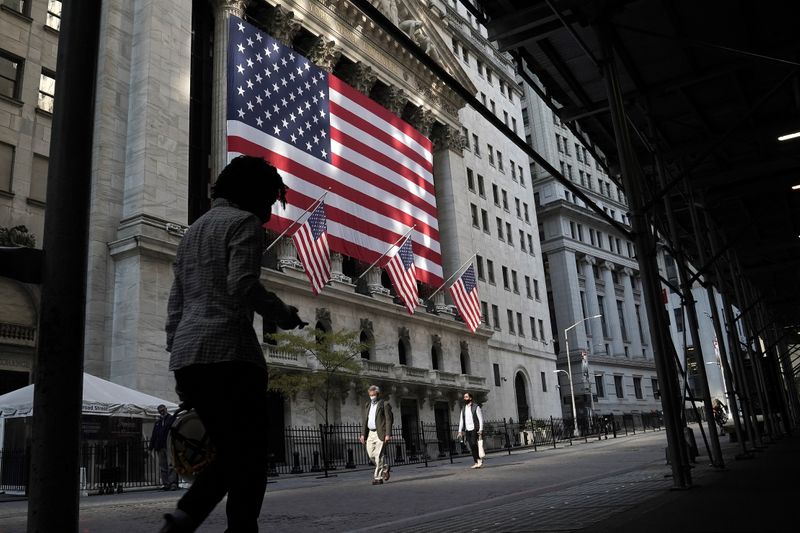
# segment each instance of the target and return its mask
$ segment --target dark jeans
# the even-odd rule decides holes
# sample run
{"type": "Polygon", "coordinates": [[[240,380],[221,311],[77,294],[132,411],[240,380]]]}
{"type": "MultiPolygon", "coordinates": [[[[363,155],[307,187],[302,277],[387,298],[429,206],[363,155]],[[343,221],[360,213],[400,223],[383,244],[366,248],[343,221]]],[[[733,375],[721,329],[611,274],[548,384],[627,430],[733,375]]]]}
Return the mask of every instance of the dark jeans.
{"type": "Polygon", "coordinates": [[[470,431],[466,429],[465,435],[475,463],[479,462],[478,437],[478,432],[474,430],[470,431]]]}
{"type": "Polygon", "coordinates": [[[204,520],[223,497],[228,494],[226,510],[228,525],[227,533],[258,532],[257,522],[262,505],[267,482],[267,371],[251,363],[237,362],[219,363],[194,365],[177,370],[175,374],[179,396],[189,406],[194,408],[202,421],[216,452],[214,459],[196,478],[188,491],[179,501],[177,507],[188,514],[198,524],[204,520]]]}

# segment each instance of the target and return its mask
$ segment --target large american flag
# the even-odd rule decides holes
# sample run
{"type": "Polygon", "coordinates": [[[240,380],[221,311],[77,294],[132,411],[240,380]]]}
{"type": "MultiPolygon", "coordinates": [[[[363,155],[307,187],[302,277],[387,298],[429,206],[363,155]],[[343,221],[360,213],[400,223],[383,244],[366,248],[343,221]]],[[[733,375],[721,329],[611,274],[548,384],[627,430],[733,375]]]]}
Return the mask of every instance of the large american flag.
{"type": "Polygon", "coordinates": [[[286,210],[277,207],[268,227],[281,232],[330,187],[326,202],[329,244],[331,249],[370,264],[411,228],[419,280],[432,286],[442,284],[442,269],[434,185],[431,142],[411,126],[334,76],[316,67],[307,59],[241,19],[230,16],[227,125],[228,159],[241,154],[261,156],[279,169],[290,191],[286,210]]]}
{"type": "Polygon", "coordinates": [[[458,279],[458,280],[449,287],[449,291],[462,318],[472,332],[474,333],[480,325],[482,316],[477,290],[474,269],[471,264],[458,279]]]}
{"type": "Polygon", "coordinates": [[[418,291],[416,281],[416,271],[411,238],[407,237],[401,246],[393,248],[391,257],[384,267],[388,274],[397,294],[403,302],[410,314],[413,314],[415,307],[418,302],[418,291]]]}
{"type": "Polygon", "coordinates": [[[320,202],[318,206],[314,209],[303,225],[293,234],[292,238],[312,287],[313,294],[318,294],[330,279],[331,275],[330,252],[327,240],[325,209],[324,203],[320,202]]]}

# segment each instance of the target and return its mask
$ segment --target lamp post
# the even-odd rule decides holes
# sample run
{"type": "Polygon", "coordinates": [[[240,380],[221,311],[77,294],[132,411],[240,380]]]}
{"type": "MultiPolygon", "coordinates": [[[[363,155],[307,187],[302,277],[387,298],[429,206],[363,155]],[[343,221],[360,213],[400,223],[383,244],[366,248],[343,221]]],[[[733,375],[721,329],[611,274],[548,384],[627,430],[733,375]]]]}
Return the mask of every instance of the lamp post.
{"type": "Polygon", "coordinates": [[[568,374],[571,391],[572,408],[573,420],[577,430],[577,418],[576,411],[574,390],[572,378],[570,355],[568,341],[568,333],[569,331],[585,321],[602,317],[602,313],[588,317],[586,317],[576,322],[568,327],[564,330],[566,356],[568,367],[568,374]]]}

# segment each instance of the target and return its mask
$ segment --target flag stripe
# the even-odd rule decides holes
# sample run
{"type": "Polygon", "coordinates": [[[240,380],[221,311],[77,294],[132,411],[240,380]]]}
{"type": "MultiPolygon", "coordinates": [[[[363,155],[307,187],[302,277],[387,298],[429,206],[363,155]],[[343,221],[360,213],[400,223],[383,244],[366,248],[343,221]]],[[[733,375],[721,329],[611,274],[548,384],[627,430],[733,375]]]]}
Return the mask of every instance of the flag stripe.
{"type": "Polygon", "coordinates": [[[462,318],[472,332],[475,332],[480,325],[482,319],[482,315],[475,280],[474,269],[471,264],[454,283],[448,289],[462,318]]]}
{"type": "Polygon", "coordinates": [[[321,201],[292,236],[297,252],[311,285],[314,294],[318,294],[330,279],[330,252],[326,236],[327,230],[327,223],[325,215],[325,205],[321,201]]]}
{"type": "MultiPolygon", "coordinates": [[[[261,155],[280,170],[287,172],[298,179],[286,183],[294,191],[305,182],[316,186],[324,191],[330,188],[332,195],[339,196],[353,203],[352,208],[381,214],[409,227],[416,224],[418,232],[428,235],[438,243],[438,222],[434,216],[427,213],[423,206],[430,205],[418,200],[414,203],[404,201],[397,197],[394,205],[389,205],[380,199],[390,195],[376,184],[361,179],[343,171],[331,172],[332,167],[321,162],[313,168],[306,166],[307,159],[302,158],[302,154],[292,153],[297,150],[276,140],[271,149],[266,148],[257,141],[251,141],[245,137],[236,135],[236,129],[248,127],[235,123],[228,128],[232,133],[228,141],[228,152],[243,153],[254,155],[261,155]],[[273,149],[285,151],[284,155],[273,149]]],[[[295,203],[289,198],[290,203],[295,203]]]]}
{"type": "MultiPolygon", "coordinates": [[[[399,235],[410,233],[417,254],[404,250],[404,265],[423,282],[438,286],[442,280],[441,257],[433,169],[432,142],[412,126],[274,38],[237,17],[231,15],[229,25],[227,95],[228,158],[241,154],[261,156],[277,167],[290,190],[287,199],[287,209],[275,214],[269,228],[285,227],[326,191],[327,227],[323,240],[315,228],[316,244],[322,246],[322,240],[333,250],[363,261],[372,261],[395,243],[399,235]]],[[[313,248],[308,248],[303,259],[311,277],[317,273],[325,278],[327,260],[313,248]]],[[[311,245],[305,232],[296,234],[297,247],[311,245]]],[[[315,278],[311,287],[320,287],[320,279],[315,278]]]]}
{"type": "Polygon", "coordinates": [[[370,99],[332,74],[329,79],[329,87],[362,109],[358,114],[367,117],[369,121],[380,120],[390,126],[398,137],[404,139],[404,143],[423,155],[432,162],[432,142],[406,122],[376,102],[370,99]]]}

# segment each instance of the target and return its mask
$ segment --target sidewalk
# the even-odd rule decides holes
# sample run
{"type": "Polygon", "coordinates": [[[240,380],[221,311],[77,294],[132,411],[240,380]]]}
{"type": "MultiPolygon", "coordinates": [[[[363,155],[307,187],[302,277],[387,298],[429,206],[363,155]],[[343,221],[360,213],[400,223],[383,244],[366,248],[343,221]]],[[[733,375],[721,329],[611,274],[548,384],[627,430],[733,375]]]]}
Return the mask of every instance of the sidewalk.
{"type": "Polygon", "coordinates": [[[639,533],[645,531],[649,533],[664,532],[781,532],[797,530],[797,506],[800,499],[800,437],[795,433],[793,437],[784,437],[767,445],[750,459],[736,460],[735,456],[740,450],[738,444],[726,442],[723,447],[726,468],[720,471],[701,463],[706,457],[698,457],[698,464],[692,471],[693,488],[685,490],[671,490],[662,492],[628,510],[612,516],[580,531],[584,533],[639,533]]]}

